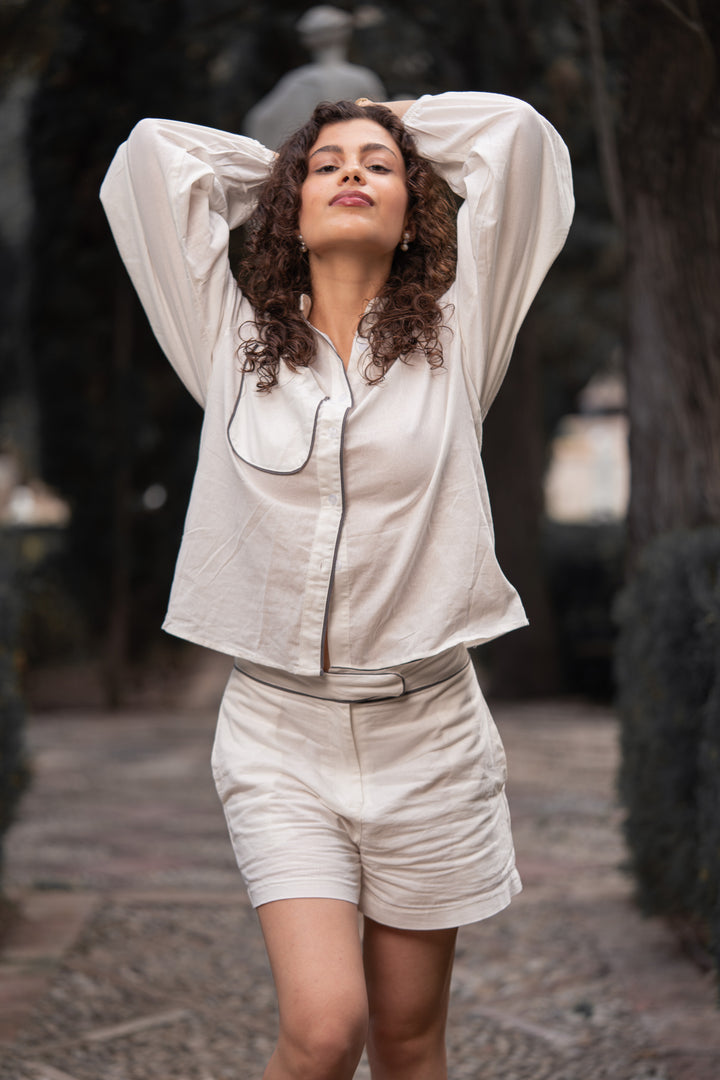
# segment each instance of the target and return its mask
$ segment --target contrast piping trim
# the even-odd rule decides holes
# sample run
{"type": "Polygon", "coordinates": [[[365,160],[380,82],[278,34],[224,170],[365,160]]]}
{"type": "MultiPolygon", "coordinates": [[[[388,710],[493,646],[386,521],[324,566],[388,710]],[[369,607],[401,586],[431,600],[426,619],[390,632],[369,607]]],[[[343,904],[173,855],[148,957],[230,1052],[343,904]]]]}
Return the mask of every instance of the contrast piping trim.
{"type": "Polygon", "coordinates": [[[319,400],[315,410],[312,435],[307,455],[301,465],[294,469],[287,470],[271,469],[258,465],[244,457],[236,450],[230,435],[230,428],[236,414],[242,394],[246,373],[243,371],[240,387],[233,410],[226,428],[226,437],[233,453],[237,458],[256,470],[273,475],[295,475],[304,469],[312,455],[316,437],[318,416],[321,406],[330,398],[326,396],[319,400]]]}
{"type": "MultiPolygon", "coordinates": [[[[249,673],[235,662],[234,669],[253,681],[279,690],[283,692],[317,700],[327,700],[342,704],[365,704],[374,702],[400,700],[405,697],[421,692],[444,683],[463,672],[472,663],[469,658],[460,668],[436,680],[410,690],[406,689],[406,681],[403,676],[390,670],[379,669],[380,672],[388,674],[396,674],[403,684],[403,692],[397,695],[375,696],[364,698],[343,698],[327,697],[289,688],[258,677],[249,673]]],[[[373,674],[369,670],[366,674],[373,674]]]]}
{"type": "Polygon", "coordinates": [[[349,412],[354,407],[354,397],[347,375],[347,371],[341,357],[337,352],[329,338],[323,335],[333,349],[342,368],[347,388],[350,398],[350,403],[343,414],[339,452],[339,463],[342,512],[336,535],[328,587],[326,595],[320,646],[320,660],[319,667],[321,674],[323,671],[324,657],[328,626],[330,601],[341,536],[346,516],[346,509],[344,475],[344,443],[347,417],[349,412]]]}

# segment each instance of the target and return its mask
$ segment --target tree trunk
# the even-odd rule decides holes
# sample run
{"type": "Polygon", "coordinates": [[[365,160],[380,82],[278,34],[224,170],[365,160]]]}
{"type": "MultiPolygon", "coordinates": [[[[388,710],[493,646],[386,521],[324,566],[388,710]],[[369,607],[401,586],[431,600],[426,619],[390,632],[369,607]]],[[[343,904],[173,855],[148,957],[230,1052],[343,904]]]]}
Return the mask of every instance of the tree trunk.
{"type": "Polygon", "coordinates": [[[630,560],[655,534],[720,521],[720,135],[720,94],[718,84],[718,47],[720,43],[720,7],[715,0],[639,0],[626,8],[626,79],[625,128],[622,148],[626,198],[627,242],[627,361],[632,485],[629,515],[630,560]]]}

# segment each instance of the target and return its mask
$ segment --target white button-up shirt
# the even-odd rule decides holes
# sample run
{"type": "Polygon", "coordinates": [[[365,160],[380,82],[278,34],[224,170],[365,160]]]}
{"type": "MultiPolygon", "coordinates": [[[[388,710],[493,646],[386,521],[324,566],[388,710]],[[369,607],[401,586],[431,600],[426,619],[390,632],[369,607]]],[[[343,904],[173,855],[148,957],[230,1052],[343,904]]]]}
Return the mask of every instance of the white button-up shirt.
{"type": "Polygon", "coordinates": [[[227,257],[228,232],[250,216],[274,156],[249,138],[167,120],[142,120],[116,154],[101,193],[120,252],[161,345],[187,387],[205,409],[199,460],[165,625],[169,632],[212,648],[299,674],[319,674],[326,644],[334,667],[370,670],[433,655],[457,643],[477,644],[526,623],[520,600],[498,566],[480,450],[482,420],[504,376],[517,332],[537,289],[565,239],[574,208],[568,152],[555,130],[527,104],[509,97],[480,93],[449,93],[416,101],[403,119],[421,151],[463,200],[458,216],[457,278],[444,298],[443,368],[432,370],[422,354],[396,361],[381,382],[372,386],[363,377],[368,342],[357,335],[346,371],[329,338],[318,331],[314,364],[294,372],[281,364],[278,385],[268,394],[257,393],[255,373],[243,373],[241,337],[253,333],[253,311],[230,272],[227,257]]]}

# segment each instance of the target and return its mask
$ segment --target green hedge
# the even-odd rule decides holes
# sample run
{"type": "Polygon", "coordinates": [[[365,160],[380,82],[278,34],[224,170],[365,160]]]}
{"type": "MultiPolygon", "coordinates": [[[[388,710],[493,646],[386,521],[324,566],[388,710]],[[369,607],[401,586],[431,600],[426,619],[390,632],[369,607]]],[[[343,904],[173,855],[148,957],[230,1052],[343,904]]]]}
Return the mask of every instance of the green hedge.
{"type": "Polygon", "coordinates": [[[620,791],[626,811],[626,832],[639,900],[646,912],[680,917],[695,925],[713,954],[720,974],[720,527],[665,534],[646,547],[635,575],[617,599],[616,610],[619,631],[615,657],[622,744],[620,791]]]}

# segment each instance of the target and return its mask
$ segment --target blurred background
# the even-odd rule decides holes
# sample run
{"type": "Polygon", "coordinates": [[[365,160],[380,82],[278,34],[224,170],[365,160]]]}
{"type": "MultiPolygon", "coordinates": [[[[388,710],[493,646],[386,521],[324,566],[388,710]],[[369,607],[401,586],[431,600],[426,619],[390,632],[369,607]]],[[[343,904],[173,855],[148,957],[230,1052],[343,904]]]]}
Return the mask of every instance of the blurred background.
{"type": "MultiPolygon", "coordinates": [[[[720,96],[718,88],[720,13],[715,0],[401,0],[366,5],[335,4],[350,28],[343,61],[371,71],[391,98],[479,88],[523,97],[550,119],[570,146],[578,208],[568,241],[523,326],[508,377],[487,421],[484,451],[501,564],[524,598],[532,626],[481,650],[477,662],[491,697],[575,696],[616,703],[622,720],[623,762],[620,781],[639,888],[649,909],[690,911],[708,947],[719,947],[708,927],[720,923],[720,557],[720,96]],[[692,901],[678,884],[693,881],[692,901]]],[[[27,776],[22,729],[25,710],[88,704],[114,707],[162,693],[176,677],[203,664],[199,651],[162,635],[162,621],[195,463],[201,414],[160,353],[124,272],[98,201],[99,184],[117,146],[143,115],[165,116],[243,132],[268,120],[257,111],[289,71],[341,60],[297,25],[309,3],[208,0],[4,0],[0,5],[0,728],[0,829],[6,825],[27,776]]]]}

